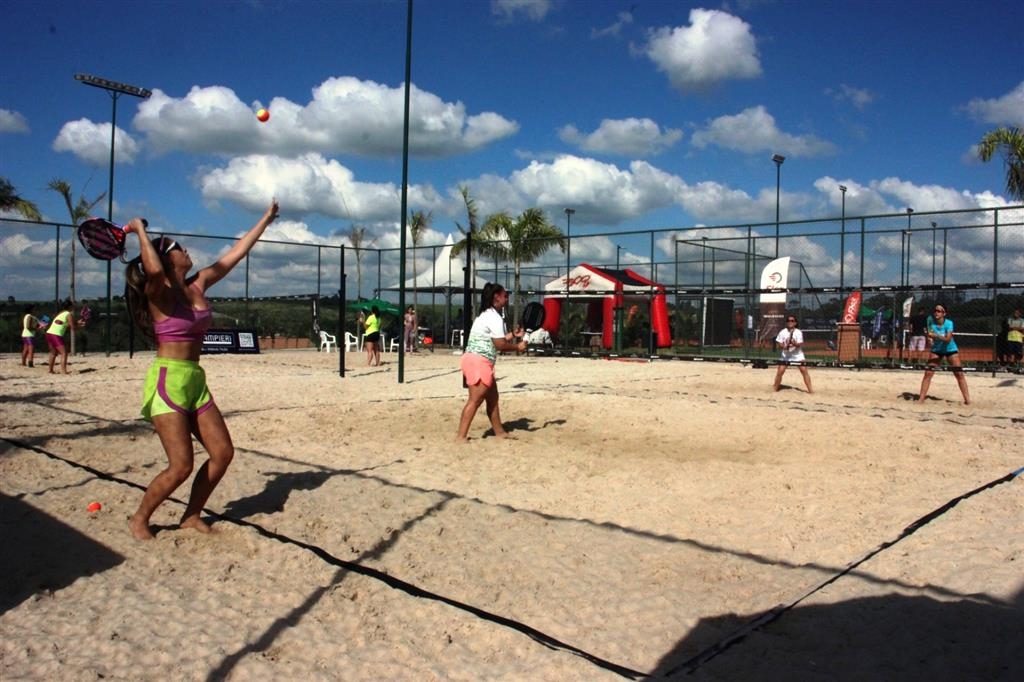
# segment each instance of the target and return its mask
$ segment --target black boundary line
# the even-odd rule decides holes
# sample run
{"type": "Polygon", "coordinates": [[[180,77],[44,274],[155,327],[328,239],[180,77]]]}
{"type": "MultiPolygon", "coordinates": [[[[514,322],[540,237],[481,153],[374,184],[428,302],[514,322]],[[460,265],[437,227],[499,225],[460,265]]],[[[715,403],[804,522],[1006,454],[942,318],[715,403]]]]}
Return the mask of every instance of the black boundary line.
{"type": "MultiPolygon", "coordinates": [[[[234,518],[204,508],[204,512],[220,520],[253,529],[263,537],[306,550],[328,564],[381,582],[411,596],[436,601],[469,613],[479,618],[516,631],[552,650],[562,650],[580,657],[599,667],[626,678],[637,679],[648,677],[648,673],[643,673],[604,659],[521,622],[422,588],[378,570],[340,559],[321,547],[267,529],[253,522],[234,518]]],[[[145,491],[145,486],[118,477],[81,463],[70,460],[41,448],[5,437],[0,437],[4,441],[14,446],[40,454],[73,467],[81,469],[103,480],[145,491]]]]}
{"type": "Polygon", "coordinates": [[[954,498],[908,525],[896,538],[885,542],[850,564],[840,572],[819,584],[787,604],[781,604],[754,618],[711,646],[666,672],[665,677],[680,673],[691,674],[708,662],[742,640],[752,632],[776,620],[816,593],[845,576],[864,563],[900,542],[950,510],[961,502],[996,486],[1009,482],[1024,472],[1024,466],[1001,477],[954,498]]]}

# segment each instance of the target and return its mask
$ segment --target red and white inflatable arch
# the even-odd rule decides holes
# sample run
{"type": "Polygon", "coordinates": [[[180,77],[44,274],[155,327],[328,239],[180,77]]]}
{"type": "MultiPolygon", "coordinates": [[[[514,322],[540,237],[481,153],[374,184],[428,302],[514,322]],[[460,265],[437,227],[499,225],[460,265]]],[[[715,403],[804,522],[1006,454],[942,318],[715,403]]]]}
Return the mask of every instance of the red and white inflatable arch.
{"type": "MultiPolygon", "coordinates": [[[[660,348],[670,347],[672,343],[666,297],[663,285],[658,284],[629,269],[621,270],[607,270],[581,263],[570,271],[568,279],[568,300],[588,299],[587,327],[591,329],[601,329],[601,346],[606,349],[614,348],[614,309],[623,307],[627,300],[651,302],[650,317],[656,340],[656,346],[660,348]]],[[[561,276],[545,285],[546,296],[543,301],[545,312],[543,327],[554,335],[558,334],[562,307],[566,300],[567,277],[561,276]]]]}

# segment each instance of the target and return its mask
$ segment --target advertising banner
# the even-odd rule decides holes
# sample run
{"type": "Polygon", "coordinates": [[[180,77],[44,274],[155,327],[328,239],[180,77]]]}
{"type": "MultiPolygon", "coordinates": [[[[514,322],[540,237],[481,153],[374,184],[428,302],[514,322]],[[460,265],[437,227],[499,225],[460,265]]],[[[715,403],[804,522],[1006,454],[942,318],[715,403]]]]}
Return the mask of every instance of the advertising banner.
{"type": "Polygon", "coordinates": [[[244,354],[259,353],[259,344],[256,329],[210,329],[205,334],[201,351],[203,354],[224,353],[244,354]]]}
{"type": "Polygon", "coordinates": [[[760,289],[769,290],[759,294],[760,323],[757,335],[757,341],[760,346],[770,345],[784,325],[790,257],[782,257],[769,262],[762,271],[760,283],[760,289]]]}
{"type": "Polygon", "coordinates": [[[858,324],[862,298],[862,292],[858,291],[853,291],[847,299],[843,307],[841,322],[843,324],[858,324]]]}

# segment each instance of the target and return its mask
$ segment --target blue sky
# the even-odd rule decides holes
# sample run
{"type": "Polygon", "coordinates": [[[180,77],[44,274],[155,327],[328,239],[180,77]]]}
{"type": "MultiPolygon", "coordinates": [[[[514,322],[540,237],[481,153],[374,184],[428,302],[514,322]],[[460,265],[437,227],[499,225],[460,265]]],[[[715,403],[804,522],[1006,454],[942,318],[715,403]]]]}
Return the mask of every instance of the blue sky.
{"type": "MultiPolygon", "coordinates": [[[[574,207],[572,234],[771,221],[775,215],[776,171],[771,155],[781,153],[782,220],[839,215],[839,183],[847,185],[847,215],[1006,205],[1003,164],[974,161],[972,148],[986,131],[1000,125],[1024,126],[1024,66],[1019,51],[1019,6],[1003,1],[857,2],[751,0],[718,4],[638,0],[417,0],[414,9],[412,125],[409,208],[433,212],[433,231],[423,243],[438,244],[466,218],[458,186],[468,185],[483,214],[539,206],[564,229],[563,208],[574,207]]],[[[0,93],[0,173],[52,220],[67,220],[61,199],[44,186],[57,176],[91,198],[107,189],[111,103],[108,93],[74,81],[79,72],[151,89],[149,101],[124,96],[118,101],[114,220],[140,215],[168,231],[230,236],[251,224],[273,195],[283,207],[271,236],[298,242],[338,244],[353,223],[365,226],[381,247],[398,245],[406,10],[405,1],[207,0],[78,2],[6,0],[2,33],[6,60],[0,93]],[[258,104],[270,107],[271,120],[261,125],[253,116],[258,104]]]]}

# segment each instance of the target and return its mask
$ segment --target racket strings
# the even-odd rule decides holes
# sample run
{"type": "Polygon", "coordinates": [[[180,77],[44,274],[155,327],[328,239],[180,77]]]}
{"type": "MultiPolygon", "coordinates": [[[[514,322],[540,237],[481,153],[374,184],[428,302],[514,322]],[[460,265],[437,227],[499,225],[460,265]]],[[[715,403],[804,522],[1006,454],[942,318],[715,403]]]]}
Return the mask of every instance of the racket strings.
{"type": "Polygon", "coordinates": [[[119,257],[124,263],[125,243],[125,232],[104,222],[90,220],[81,224],[78,229],[79,240],[90,255],[96,258],[109,261],[119,257]]]}

